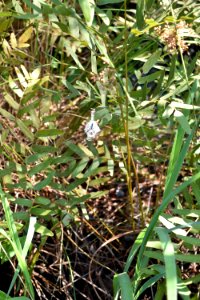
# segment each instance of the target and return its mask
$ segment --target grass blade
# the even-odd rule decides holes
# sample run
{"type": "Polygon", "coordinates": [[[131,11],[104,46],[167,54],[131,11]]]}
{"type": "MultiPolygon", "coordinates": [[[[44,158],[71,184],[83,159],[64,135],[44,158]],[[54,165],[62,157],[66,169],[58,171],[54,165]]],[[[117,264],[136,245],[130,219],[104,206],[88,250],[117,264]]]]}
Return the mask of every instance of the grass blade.
{"type": "Polygon", "coordinates": [[[142,258],[146,244],[149,239],[149,235],[150,236],[157,221],[160,215],[164,210],[173,198],[177,195],[188,186],[200,179],[200,172],[198,172],[198,173],[191,177],[186,181],[184,182],[174,190],[170,193],[164,198],[162,203],[157,209],[150,223],[149,227],[148,227],[144,236],[138,256],[138,267],[140,266],[142,259],[142,258]]]}
{"type": "MultiPolygon", "coordinates": [[[[118,287],[121,291],[121,299],[124,300],[133,300],[133,292],[131,282],[129,277],[127,273],[125,272],[123,272],[123,273],[115,275],[115,282],[118,287]]],[[[117,299],[116,296],[115,299],[117,299]]],[[[116,290],[118,290],[117,288],[116,290]]]]}
{"type": "Polygon", "coordinates": [[[169,169],[168,170],[166,182],[164,195],[163,198],[165,198],[165,196],[169,194],[169,192],[173,189],[174,185],[176,182],[185,157],[189,148],[189,146],[196,128],[194,128],[192,132],[188,137],[182,149],[181,151],[181,149],[182,143],[183,145],[184,131],[180,128],[179,128],[176,135],[173,148],[171,153],[169,169]]]}
{"type": "Polygon", "coordinates": [[[134,243],[129,253],[129,255],[126,262],[124,269],[124,272],[128,272],[128,270],[136,254],[142,243],[146,230],[146,229],[142,231],[141,231],[134,243]]]}
{"type": "MultiPolygon", "coordinates": [[[[31,217],[30,219],[28,231],[26,237],[25,243],[22,252],[22,254],[24,258],[26,257],[32,241],[33,236],[35,231],[36,217],[31,217]]],[[[9,295],[11,292],[14,286],[16,280],[20,271],[20,270],[19,266],[18,266],[13,277],[7,294],[9,295]]],[[[25,296],[24,298],[26,298],[25,296]]]]}
{"type": "Polygon", "coordinates": [[[139,296],[148,288],[152,286],[162,278],[164,274],[160,273],[162,274],[158,274],[152,277],[144,283],[137,293],[135,297],[134,296],[134,300],[140,299],[139,296]]]}
{"type": "Polygon", "coordinates": [[[2,202],[3,208],[5,213],[5,217],[7,222],[10,236],[2,232],[3,235],[8,239],[14,250],[21,270],[24,276],[27,290],[30,293],[31,299],[34,299],[34,291],[31,279],[26,262],[24,256],[26,248],[25,249],[23,254],[23,252],[21,244],[18,235],[17,230],[9,204],[7,198],[6,198],[4,193],[0,185],[0,195],[2,202]]]}
{"type": "Polygon", "coordinates": [[[167,291],[167,299],[169,300],[174,299],[172,300],[177,300],[177,279],[176,262],[175,257],[174,248],[166,229],[164,228],[156,228],[155,230],[160,238],[163,250],[164,259],[165,265],[166,287],[167,291]]]}

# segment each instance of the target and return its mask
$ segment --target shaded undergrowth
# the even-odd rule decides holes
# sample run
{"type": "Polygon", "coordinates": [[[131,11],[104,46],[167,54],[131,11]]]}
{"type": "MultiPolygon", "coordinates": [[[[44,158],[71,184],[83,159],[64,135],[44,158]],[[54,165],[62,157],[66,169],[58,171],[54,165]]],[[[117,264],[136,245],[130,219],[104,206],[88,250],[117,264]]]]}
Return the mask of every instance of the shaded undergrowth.
{"type": "Polygon", "coordinates": [[[0,153],[1,208],[0,217],[0,269],[5,275],[5,285],[2,281],[0,298],[9,299],[9,295],[24,299],[120,299],[124,300],[171,299],[199,299],[199,208],[200,204],[199,169],[199,19],[200,4],[192,1],[163,1],[162,5],[156,1],[82,1],[65,3],[59,0],[45,1],[13,1],[1,4],[0,53],[1,82],[0,109],[1,136],[0,153]]]}

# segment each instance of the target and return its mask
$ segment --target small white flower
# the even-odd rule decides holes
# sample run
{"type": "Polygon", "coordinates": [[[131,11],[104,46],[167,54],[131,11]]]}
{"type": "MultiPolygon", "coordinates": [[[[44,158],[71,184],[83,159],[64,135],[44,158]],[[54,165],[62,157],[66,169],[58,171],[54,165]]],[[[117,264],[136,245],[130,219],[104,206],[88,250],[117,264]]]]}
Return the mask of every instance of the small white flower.
{"type": "Polygon", "coordinates": [[[87,136],[87,140],[90,141],[94,140],[100,131],[101,131],[96,121],[94,120],[95,110],[92,110],[91,113],[91,117],[90,121],[86,124],[85,128],[85,132],[87,136]]]}

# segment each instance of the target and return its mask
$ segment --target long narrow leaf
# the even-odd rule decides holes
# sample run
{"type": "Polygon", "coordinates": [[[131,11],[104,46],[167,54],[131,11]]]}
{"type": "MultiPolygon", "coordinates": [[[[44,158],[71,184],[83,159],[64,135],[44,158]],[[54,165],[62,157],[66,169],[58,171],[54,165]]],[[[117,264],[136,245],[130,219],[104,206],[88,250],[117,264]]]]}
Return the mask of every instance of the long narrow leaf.
{"type": "Polygon", "coordinates": [[[173,147],[172,154],[170,160],[171,164],[170,162],[169,170],[167,176],[164,194],[163,198],[171,191],[175,184],[177,179],[185,157],[187,152],[194,133],[195,131],[195,127],[192,132],[188,137],[180,153],[180,150],[181,146],[179,146],[183,144],[184,131],[180,128],[179,128],[176,135],[174,144],[176,145],[173,147]]]}
{"type": "Polygon", "coordinates": [[[157,233],[160,239],[162,244],[164,260],[165,264],[165,270],[167,294],[167,299],[169,300],[174,299],[172,300],[177,300],[177,278],[176,263],[174,249],[173,245],[165,228],[156,228],[155,230],[157,233]]]}
{"type": "Polygon", "coordinates": [[[23,254],[22,247],[20,242],[15,224],[12,213],[11,209],[10,209],[8,201],[4,194],[0,184],[0,195],[2,202],[3,207],[5,214],[6,220],[8,225],[10,237],[6,234],[6,238],[8,239],[12,246],[15,252],[20,267],[22,272],[23,272],[26,284],[27,289],[30,294],[31,298],[34,299],[34,291],[32,283],[26,262],[23,254]]]}
{"type": "Polygon", "coordinates": [[[129,256],[128,257],[124,268],[124,272],[127,272],[137,252],[143,241],[144,236],[146,231],[146,228],[145,230],[141,231],[137,238],[136,239],[129,253],[129,256]]]}
{"type": "Polygon", "coordinates": [[[115,275],[115,280],[117,281],[119,289],[121,290],[121,299],[124,300],[133,300],[133,292],[131,282],[129,277],[127,273],[125,272],[123,272],[123,273],[115,275]]]}
{"type": "Polygon", "coordinates": [[[146,245],[147,242],[157,222],[160,215],[164,210],[173,198],[177,195],[188,186],[200,179],[200,172],[197,173],[197,174],[191,177],[166,196],[163,200],[161,204],[157,209],[147,229],[140,248],[137,261],[137,266],[140,270],[140,264],[141,266],[142,259],[146,245]]]}
{"type": "MultiPolygon", "coordinates": [[[[28,231],[26,237],[25,243],[22,252],[22,254],[24,258],[26,257],[32,241],[33,236],[35,231],[36,217],[31,217],[30,219],[28,231]]],[[[9,295],[13,288],[16,280],[18,276],[20,269],[18,265],[18,268],[17,268],[10,284],[9,289],[7,294],[9,295]]],[[[26,298],[25,296],[24,298],[26,298]]]]}

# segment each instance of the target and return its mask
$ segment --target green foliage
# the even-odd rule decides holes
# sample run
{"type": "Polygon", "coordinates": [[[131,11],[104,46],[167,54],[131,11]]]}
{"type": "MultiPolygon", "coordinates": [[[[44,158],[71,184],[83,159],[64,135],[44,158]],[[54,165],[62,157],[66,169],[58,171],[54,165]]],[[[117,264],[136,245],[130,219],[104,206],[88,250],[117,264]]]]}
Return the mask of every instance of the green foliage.
{"type": "MultiPolygon", "coordinates": [[[[23,247],[22,249],[22,247],[15,224],[9,204],[7,199],[1,188],[0,189],[0,194],[3,207],[5,213],[5,217],[7,224],[8,229],[8,233],[3,229],[0,230],[2,236],[7,239],[12,246],[13,249],[18,261],[19,265],[20,266],[16,269],[15,274],[10,285],[10,288],[8,292],[8,296],[12,289],[18,275],[20,268],[22,272],[23,273],[28,294],[30,294],[30,298],[34,300],[34,291],[30,276],[25,258],[27,255],[30,246],[32,241],[32,238],[34,234],[34,226],[36,222],[36,219],[31,217],[29,226],[25,241],[23,247]]],[[[6,252],[5,248],[4,251],[6,252]]]]}
{"type": "MultiPolygon", "coordinates": [[[[3,188],[0,192],[2,205],[5,217],[1,222],[1,247],[0,258],[2,263],[16,256],[18,263],[8,294],[10,293],[20,272],[24,279],[24,293],[34,300],[34,294],[30,271],[25,260],[31,252],[31,242],[34,232],[39,233],[44,240],[50,237],[59,237],[62,232],[61,228],[69,228],[73,222],[80,224],[79,213],[89,220],[86,205],[88,199],[94,199],[106,194],[107,190],[91,190],[108,182],[116,170],[126,176],[129,196],[130,223],[135,231],[135,214],[139,214],[143,225],[147,212],[143,212],[140,188],[140,179],[137,172],[149,165],[153,165],[155,170],[164,169],[162,176],[165,177],[165,185],[159,184],[159,190],[164,190],[162,198],[158,192],[155,211],[145,229],[141,228],[127,259],[123,272],[115,275],[113,280],[114,290],[114,299],[138,299],[149,288],[154,285],[156,290],[155,299],[177,299],[178,294],[184,299],[189,299],[191,282],[198,282],[199,278],[182,279],[180,265],[175,266],[178,261],[195,263],[200,262],[191,245],[199,246],[197,235],[199,231],[199,179],[199,52],[189,56],[190,50],[199,46],[199,17],[200,5],[189,0],[182,2],[162,1],[162,5],[153,0],[127,1],[94,1],[82,0],[66,3],[59,0],[45,1],[12,1],[8,4],[1,3],[0,42],[1,91],[0,118],[1,126],[0,151],[2,158],[2,167],[0,171],[0,180],[3,188]],[[88,117],[91,108],[96,108],[96,116],[102,131],[97,141],[85,143],[81,126],[88,117]],[[128,271],[134,267],[134,276],[129,278],[128,271]],[[134,186],[137,194],[137,201],[132,199],[134,186]],[[166,208],[171,205],[171,215],[165,212],[166,208]],[[181,184],[178,177],[183,172],[183,180],[181,184]],[[187,254],[183,253],[180,245],[184,245],[187,254]]],[[[11,299],[8,295],[1,292],[2,299],[11,299]]],[[[30,262],[32,271],[37,259],[30,262]]],[[[15,299],[26,299],[26,297],[19,297],[15,299]]]]}

